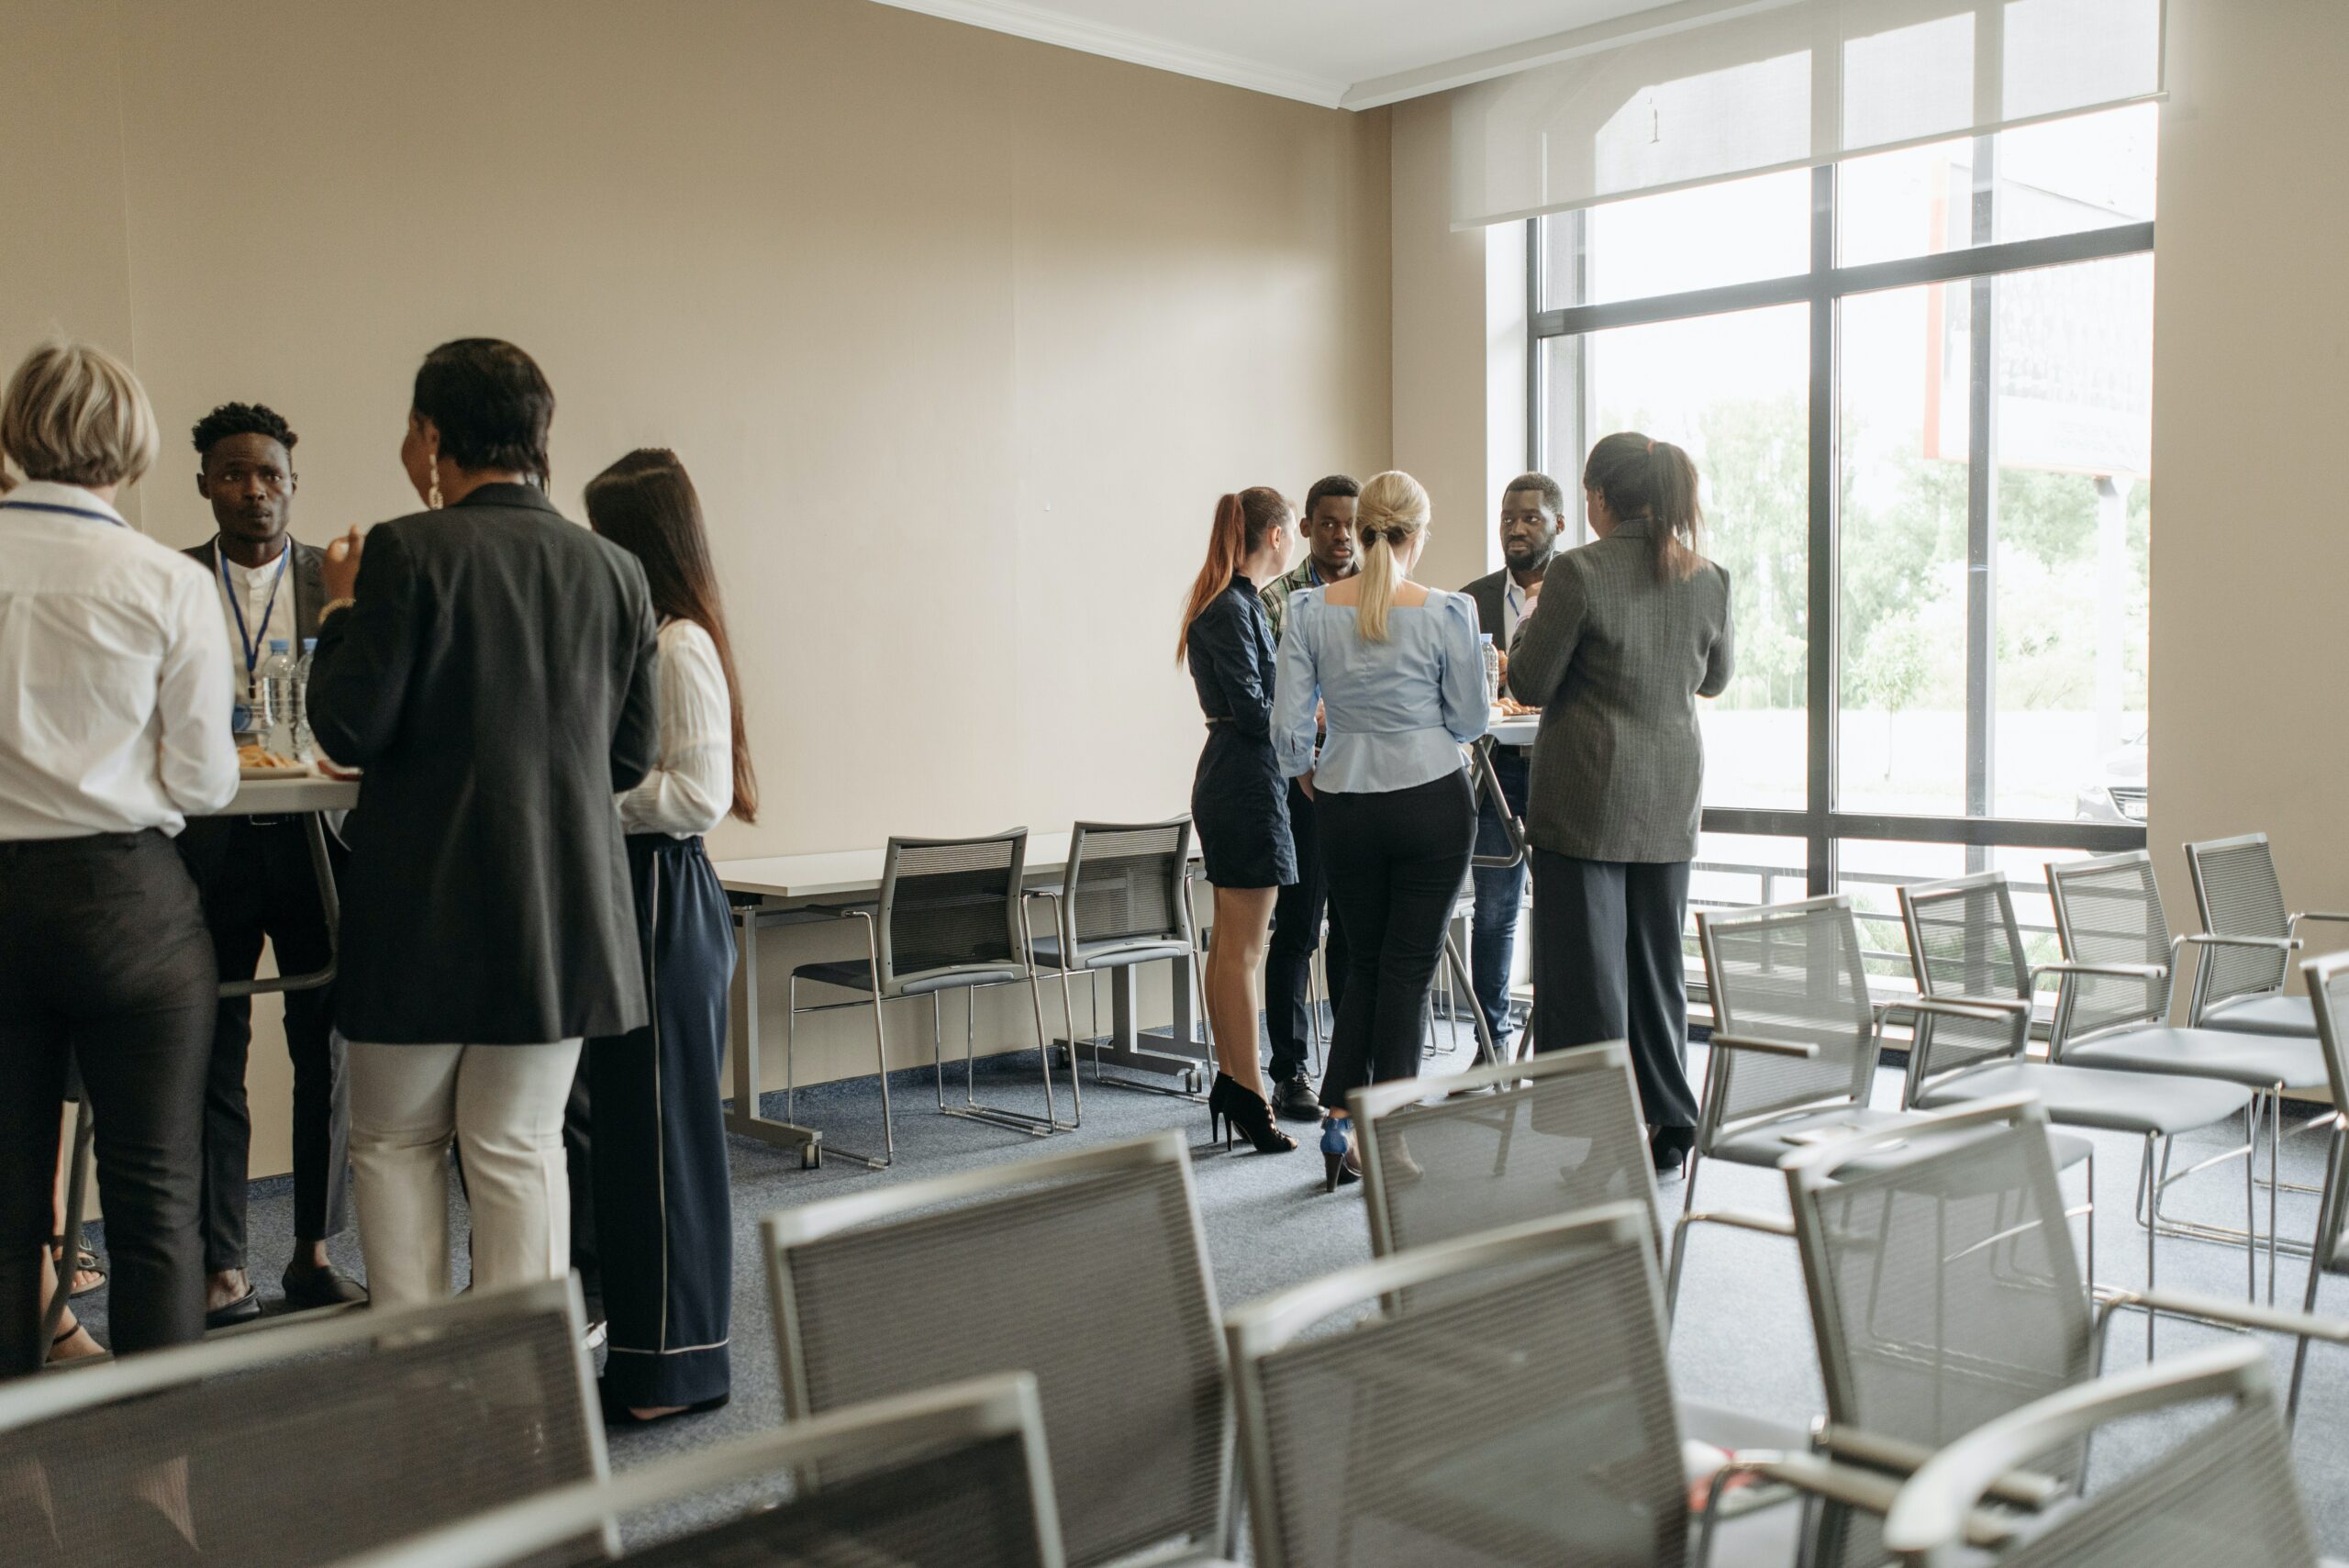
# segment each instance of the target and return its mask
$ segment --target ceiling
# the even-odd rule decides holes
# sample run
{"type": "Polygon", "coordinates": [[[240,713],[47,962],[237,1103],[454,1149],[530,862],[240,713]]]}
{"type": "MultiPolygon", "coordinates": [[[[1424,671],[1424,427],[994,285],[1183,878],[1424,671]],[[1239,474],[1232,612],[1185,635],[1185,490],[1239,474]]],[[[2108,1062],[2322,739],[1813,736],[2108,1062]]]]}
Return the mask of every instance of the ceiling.
{"type": "Polygon", "coordinates": [[[1333,107],[1366,108],[1489,77],[1555,57],[1567,34],[1650,11],[1703,12],[1718,6],[1667,0],[879,0],[884,4],[1169,71],[1333,107]]]}

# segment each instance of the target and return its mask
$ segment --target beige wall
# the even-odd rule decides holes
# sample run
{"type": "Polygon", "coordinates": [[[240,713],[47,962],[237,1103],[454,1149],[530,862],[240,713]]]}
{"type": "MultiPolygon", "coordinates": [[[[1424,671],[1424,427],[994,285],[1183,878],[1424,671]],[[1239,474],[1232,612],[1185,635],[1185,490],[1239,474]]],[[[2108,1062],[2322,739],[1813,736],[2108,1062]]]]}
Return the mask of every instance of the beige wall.
{"type": "MultiPolygon", "coordinates": [[[[2336,740],[2343,643],[2341,584],[2349,581],[2349,548],[2338,455],[2349,420],[2349,321],[2339,302],[2349,243],[2349,140],[2337,95],[2349,68],[2349,8],[2331,0],[2169,0],[2169,103],[2164,111],[2156,249],[2149,838],[2175,927],[2193,929],[2193,905],[2178,845],[2191,840],[2263,829],[2273,837],[2288,905],[2300,909],[2349,907],[2349,834],[2343,829],[2349,751],[2336,740]]],[[[2341,927],[2315,926],[2306,933],[2316,952],[2349,944],[2341,927]]]]}
{"type": "MultiPolygon", "coordinates": [[[[218,0],[0,0],[8,159],[0,167],[0,358],[55,327],[130,351],[171,436],[162,472],[141,488],[145,527],[173,544],[209,535],[181,431],[222,398],[268,401],[302,432],[297,533],[312,540],[416,506],[395,462],[409,377],[426,348],[463,333],[507,336],[537,355],[556,388],[555,495],[574,517],[581,483],[634,444],[674,445],[701,487],[728,594],[766,808],[758,827],[721,828],[712,851],[728,857],[875,845],[890,832],[945,833],[1183,811],[1200,734],[1189,684],[1171,663],[1174,619],[1219,491],[1386,467],[1390,454],[1387,117],[1343,115],[1036,44],[856,0],[706,0],[653,7],[609,0],[349,6],[218,0]]],[[[282,1051],[269,1029],[256,1045],[257,1170],[284,1169],[282,1051]]],[[[813,1067],[854,1070],[864,1034],[817,1029],[813,1067]]],[[[808,948],[778,941],[768,995],[808,948]]],[[[925,1061],[927,1025],[897,1033],[925,1061]]]]}

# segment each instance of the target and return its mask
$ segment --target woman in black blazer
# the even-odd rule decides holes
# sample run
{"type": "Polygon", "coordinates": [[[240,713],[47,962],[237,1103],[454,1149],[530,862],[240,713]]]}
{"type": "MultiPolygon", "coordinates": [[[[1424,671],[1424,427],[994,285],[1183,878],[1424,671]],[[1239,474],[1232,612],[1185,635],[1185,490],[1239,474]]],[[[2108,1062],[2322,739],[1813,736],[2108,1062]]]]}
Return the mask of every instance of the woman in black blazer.
{"type": "Polygon", "coordinates": [[[1206,562],[1193,585],[1175,651],[1191,672],[1208,732],[1193,786],[1192,811],[1214,896],[1214,917],[1202,986],[1220,1069],[1209,1093],[1210,1115],[1243,1132],[1260,1153],[1293,1151],[1296,1141],[1273,1125],[1257,1052],[1263,967],[1277,892],[1299,874],[1287,815],[1286,789],[1270,739],[1275,645],[1258,593],[1286,570],[1294,538],[1290,507],[1275,489],[1253,487],[1219,499],[1206,562]]]}
{"type": "Polygon", "coordinates": [[[544,493],[552,393],[529,355],[495,339],[462,339],[434,350],[417,373],[402,462],[429,510],[384,523],[331,545],[324,569],[327,604],[307,698],[313,728],[328,757],[365,769],[344,889],[337,1020],[350,1045],[353,1187],[373,1299],[392,1306],[448,1294],[447,1148],[453,1138],[462,1156],[473,1218],[473,1282],[485,1289],[562,1276],[570,1266],[563,1112],[584,1036],[624,1035],[648,1020],[630,874],[612,796],[640,782],[658,754],[654,624],[644,574],[633,555],[561,517],[544,493]]]}

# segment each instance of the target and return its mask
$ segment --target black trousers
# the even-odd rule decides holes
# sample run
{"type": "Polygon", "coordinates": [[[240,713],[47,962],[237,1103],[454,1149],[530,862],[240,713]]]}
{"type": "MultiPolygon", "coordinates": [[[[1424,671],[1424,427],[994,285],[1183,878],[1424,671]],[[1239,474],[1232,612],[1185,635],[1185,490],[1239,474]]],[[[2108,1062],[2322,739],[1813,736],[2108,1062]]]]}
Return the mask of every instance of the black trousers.
{"type": "Polygon", "coordinates": [[[652,1015],[651,1024],[624,1036],[590,1039],[585,1049],[593,1125],[596,1222],[608,1340],[604,1385],[618,1402],[640,1407],[695,1404],[729,1392],[732,1271],[730,1185],[719,1092],[734,953],[728,902],[699,840],[635,834],[627,839],[652,1015]]]}
{"type": "Polygon", "coordinates": [[[1416,1075],[1432,978],[1441,959],[1445,930],[1466,880],[1475,840],[1475,806],[1465,770],[1412,788],[1383,794],[1321,792],[1318,803],[1332,903],[1347,931],[1350,971],[1337,1015],[1320,1097],[1326,1108],[1343,1108],[1348,1092],[1363,1084],[1416,1075]]]}
{"type": "Polygon", "coordinates": [[[217,1003],[215,959],[196,889],[169,838],[153,832],[0,844],[0,1377],[32,1373],[43,1364],[38,1252],[53,1228],[53,1180],[69,1062],[76,1062],[95,1118],[98,1188],[106,1218],[110,1337],[118,1354],[195,1341],[203,1336],[204,1280],[198,1218],[203,1084],[217,1003]]]}
{"type": "MultiPolygon", "coordinates": [[[[200,892],[222,982],[252,980],[265,939],[273,945],[280,974],[312,972],[327,964],[331,950],[303,820],[225,818],[193,820],[178,843],[200,892]]],[[[343,1040],[333,1031],[332,987],[284,993],[284,1034],[293,1073],[292,1154],[295,1238],[307,1242],[340,1233],[348,1224],[349,1089],[343,1040]]],[[[204,1100],[204,1178],[202,1214],[206,1268],[214,1273],[247,1266],[247,1191],[251,1130],[246,1084],[251,1023],[250,997],[218,1000],[204,1100]]],[[[328,854],[339,877],[348,855],[329,835],[328,854]]]]}
{"type": "Polygon", "coordinates": [[[1326,913],[1331,913],[1325,964],[1333,1015],[1342,997],[1349,952],[1342,923],[1329,909],[1329,889],[1317,807],[1294,780],[1288,782],[1288,815],[1298,873],[1297,881],[1279,888],[1266,960],[1265,1015],[1272,1056],[1267,1076],[1275,1084],[1304,1073],[1314,1029],[1309,970],[1326,913]]]}
{"type": "Polygon", "coordinates": [[[1620,1039],[1628,1040],[1645,1119],[1651,1126],[1694,1128],[1699,1110],[1686,1071],[1687,1012],[1682,942],[1690,871],[1689,862],[1615,862],[1588,861],[1537,850],[1531,851],[1534,900],[1532,967],[1536,1050],[1549,1051],[1620,1039]]]}

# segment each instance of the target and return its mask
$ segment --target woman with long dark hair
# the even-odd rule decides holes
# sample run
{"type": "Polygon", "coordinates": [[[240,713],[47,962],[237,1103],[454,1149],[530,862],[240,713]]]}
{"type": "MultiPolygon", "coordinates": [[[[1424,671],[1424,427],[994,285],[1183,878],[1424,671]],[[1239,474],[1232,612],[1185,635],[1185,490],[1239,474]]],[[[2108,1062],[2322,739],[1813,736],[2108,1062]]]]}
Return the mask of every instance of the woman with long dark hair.
{"type": "Polygon", "coordinates": [[[1545,1051],[1627,1037],[1658,1173],[1676,1173],[1693,1140],[1698,1107],[1686,1074],[1686,1006],[1682,934],[1700,811],[1704,759],[1695,699],[1719,695],[1733,670],[1729,574],[1702,555],[1698,470],[1681,447],[1623,431],[1596,443],[1582,475],[1593,542],[1558,555],[1546,572],[1535,606],[1520,624],[1508,670],[1511,695],[1543,710],[1532,761],[1527,814],[1535,903],[1532,963],[1538,1048],[1545,1051]]]}
{"type": "Polygon", "coordinates": [[[639,785],[618,796],[652,1018],[645,1027],[587,1042],[586,1069],[595,1137],[594,1185],[609,1349],[602,1383],[607,1419],[639,1423],[722,1407],[730,1394],[731,1197],[719,1097],[733,951],[728,904],[700,837],[728,817],[755,821],[756,786],[745,738],[741,698],[697,495],[682,462],[665,449],[631,451],[587,484],[584,501],[591,527],[641,562],[659,621],[659,757],[639,785]]]}
{"type": "Polygon", "coordinates": [[[1207,558],[1189,595],[1175,652],[1192,674],[1209,733],[1194,778],[1192,810],[1214,895],[1214,917],[1202,984],[1219,1070],[1209,1094],[1210,1117],[1243,1133],[1259,1153],[1293,1151],[1296,1140],[1274,1126],[1258,1058],[1262,971],[1278,889],[1298,878],[1285,789],[1270,740],[1275,644],[1259,598],[1260,589],[1286,571],[1294,539],[1290,506],[1276,491],[1261,485],[1219,498],[1207,558]]]}

